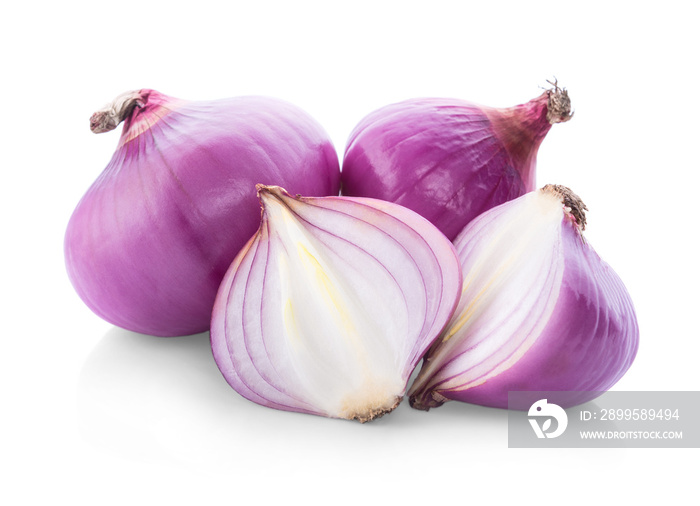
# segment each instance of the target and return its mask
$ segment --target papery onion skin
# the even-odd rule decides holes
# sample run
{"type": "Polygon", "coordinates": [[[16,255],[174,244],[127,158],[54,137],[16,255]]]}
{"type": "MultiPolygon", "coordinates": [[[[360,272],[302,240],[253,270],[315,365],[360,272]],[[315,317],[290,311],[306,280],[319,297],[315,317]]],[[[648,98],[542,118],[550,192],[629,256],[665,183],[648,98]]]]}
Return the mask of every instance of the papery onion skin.
{"type": "MultiPolygon", "coordinates": [[[[563,268],[555,306],[531,347],[510,366],[492,376],[484,375],[483,381],[473,378],[465,379],[467,373],[456,366],[457,351],[437,359],[446,343],[439,339],[426,355],[422,370],[410,391],[410,402],[414,408],[426,410],[452,400],[492,407],[528,410],[530,406],[517,404],[517,399],[509,404],[508,392],[523,391],[564,392],[556,399],[559,406],[568,407],[592,400],[611,388],[629,369],[636,355],[639,341],[639,329],[632,300],[619,276],[599,256],[581,234],[585,220],[566,206],[562,214],[560,242],[555,247],[563,268]]],[[[474,220],[455,241],[463,267],[467,257],[467,243],[484,240],[498,233],[498,229],[485,227],[483,232],[475,232],[507,206],[517,205],[517,200],[497,207],[474,220]]],[[[461,336],[463,341],[460,347],[465,357],[474,350],[467,343],[477,335],[478,330],[461,336]]],[[[502,311],[506,316],[512,308],[503,307],[502,311]]]]}
{"type": "Polygon", "coordinates": [[[339,159],[327,134],[315,120],[296,106],[275,98],[250,96],[208,101],[187,101],[169,97],[154,90],[144,89],[125,94],[91,118],[91,129],[96,133],[111,130],[123,119],[124,125],[117,149],[106,168],[81,199],[68,224],[65,239],[65,259],[70,280],[83,301],[100,317],[122,328],[156,336],[183,336],[208,330],[214,300],[220,281],[235,256],[258,227],[260,214],[254,185],[260,181],[287,186],[291,191],[312,195],[337,195],[339,191],[339,159]]]}
{"type": "Polygon", "coordinates": [[[451,240],[473,219],[484,211],[535,189],[536,154],[552,124],[567,121],[572,117],[571,106],[567,91],[560,88],[554,83],[554,88],[527,103],[509,108],[491,108],[456,99],[442,98],[422,98],[407,100],[378,109],[367,116],[353,129],[347,144],[342,167],[342,195],[378,198],[397,203],[416,211],[434,224],[451,240]]]}
{"type": "Polygon", "coordinates": [[[240,395],[256,403],[276,409],[367,422],[392,411],[403,398],[412,370],[451,317],[459,297],[461,273],[453,244],[424,218],[398,205],[372,199],[339,197],[293,197],[281,188],[259,185],[263,210],[260,228],[232,263],[220,287],[212,315],[211,340],[214,359],[226,380],[240,395]],[[310,269],[303,265],[309,258],[312,264],[310,269]]]}

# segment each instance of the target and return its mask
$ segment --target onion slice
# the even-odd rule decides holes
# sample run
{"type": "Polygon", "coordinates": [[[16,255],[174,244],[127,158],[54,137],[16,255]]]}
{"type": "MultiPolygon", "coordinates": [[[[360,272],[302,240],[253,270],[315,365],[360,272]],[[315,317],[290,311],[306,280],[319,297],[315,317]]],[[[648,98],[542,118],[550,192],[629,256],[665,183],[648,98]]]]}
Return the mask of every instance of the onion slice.
{"type": "Polygon", "coordinates": [[[280,187],[257,185],[263,211],[259,230],[231,264],[217,295],[211,323],[211,339],[214,358],[227,381],[241,395],[258,404],[278,409],[367,422],[393,410],[403,397],[412,370],[450,318],[459,299],[461,272],[454,248],[447,238],[424,218],[398,205],[372,199],[340,197],[293,197],[280,187]]]}
{"type": "Polygon", "coordinates": [[[488,211],[469,224],[455,241],[464,274],[461,300],[448,326],[427,355],[420,373],[410,390],[410,404],[417,409],[436,407],[450,399],[495,407],[508,408],[508,391],[565,391],[558,403],[567,406],[589,401],[613,386],[630,367],[637,351],[639,332],[632,300],[620,279],[581,236],[585,225],[585,206],[569,188],[555,185],[548,186],[488,211]]]}

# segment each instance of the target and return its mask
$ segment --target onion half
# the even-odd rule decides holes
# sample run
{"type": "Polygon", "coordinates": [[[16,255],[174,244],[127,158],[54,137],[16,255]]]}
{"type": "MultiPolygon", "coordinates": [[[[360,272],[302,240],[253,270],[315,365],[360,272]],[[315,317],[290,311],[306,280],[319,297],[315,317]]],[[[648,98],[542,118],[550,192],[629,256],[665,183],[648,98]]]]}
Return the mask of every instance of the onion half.
{"type": "Polygon", "coordinates": [[[548,185],[541,189],[494,208],[470,223],[455,241],[464,274],[461,300],[448,326],[426,355],[421,371],[410,390],[410,402],[413,407],[426,410],[452,400],[502,408],[508,407],[508,391],[566,391],[572,393],[557,400],[564,407],[587,402],[613,386],[631,366],[638,348],[639,330],[631,298],[621,280],[584,239],[581,232],[585,226],[585,205],[566,187],[548,185]]]}
{"type": "Polygon", "coordinates": [[[572,115],[568,92],[554,84],[554,88],[527,103],[509,108],[491,108],[456,99],[442,98],[424,98],[408,100],[384,107],[368,115],[352,131],[345,152],[342,171],[342,195],[370,197],[394,202],[416,211],[434,224],[451,240],[475,217],[493,207],[535,190],[536,156],[540,145],[553,124],[568,121],[572,115]]]}
{"type": "Polygon", "coordinates": [[[212,315],[211,339],[214,358],[227,381],[239,394],[256,403],[273,408],[366,422],[393,410],[401,400],[414,367],[451,317],[459,297],[462,273],[452,244],[424,218],[401,206],[372,199],[337,197],[293,197],[280,188],[258,185],[263,211],[259,230],[233,262],[220,287],[212,315]]]}
{"type": "Polygon", "coordinates": [[[106,168],[79,202],[68,224],[65,239],[65,259],[70,280],[83,301],[100,317],[124,329],[160,336],[188,335],[208,330],[216,291],[228,266],[259,225],[259,209],[254,188],[259,181],[286,186],[290,191],[313,195],[337,195],[339,191],[339,164],[336,152],[321,125],[298,107],[277,99],[255,96],[196,102],[174,99],[150,89],[125,93],[91,118],[91,129],[97,133],[108,131],[125,121],[117,149],[106,168]]]}

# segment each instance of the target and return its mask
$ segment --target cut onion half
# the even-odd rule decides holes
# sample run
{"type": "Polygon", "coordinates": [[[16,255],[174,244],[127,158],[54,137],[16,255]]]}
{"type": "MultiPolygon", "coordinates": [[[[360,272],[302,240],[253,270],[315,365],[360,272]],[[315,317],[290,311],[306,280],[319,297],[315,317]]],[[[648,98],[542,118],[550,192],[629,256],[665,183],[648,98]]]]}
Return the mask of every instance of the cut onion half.
{"type": "Polygon", "coordinates": [[[292,196],[279,187],[258,185],[258,193],[263,208],[260,228],[231,265],[218,292],[212,317],[211,336],[214,358],[227,381],[241,395],[258,404],[278,409],[367,422],[393,410],[403,397],[411,372],[452,315],[459,297],[462,275],[454,248],[447,238],[423,217],[396,204],[365,198],[292,196]]]}

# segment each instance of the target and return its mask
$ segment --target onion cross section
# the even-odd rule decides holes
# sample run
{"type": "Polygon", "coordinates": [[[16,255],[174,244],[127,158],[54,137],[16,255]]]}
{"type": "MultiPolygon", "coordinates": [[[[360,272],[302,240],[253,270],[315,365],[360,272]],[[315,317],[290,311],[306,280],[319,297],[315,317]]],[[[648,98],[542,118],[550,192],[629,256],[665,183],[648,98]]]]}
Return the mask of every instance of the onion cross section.
{"type": "Polygon", "coordinates": [[[461,288],[461,271],[454,247],[443,234],[421,216],[396,204],[365,198],[291,196],[280,187],[257,185],[263,211],[260,228],[231,265],[218,292],[212,317],[211,338],[214,357],[227,382],[241,395],[258,404],[278,409],[367,422],[393,410],[403,397],[412,370],[446,324],[455,309],[461,288]]]}

